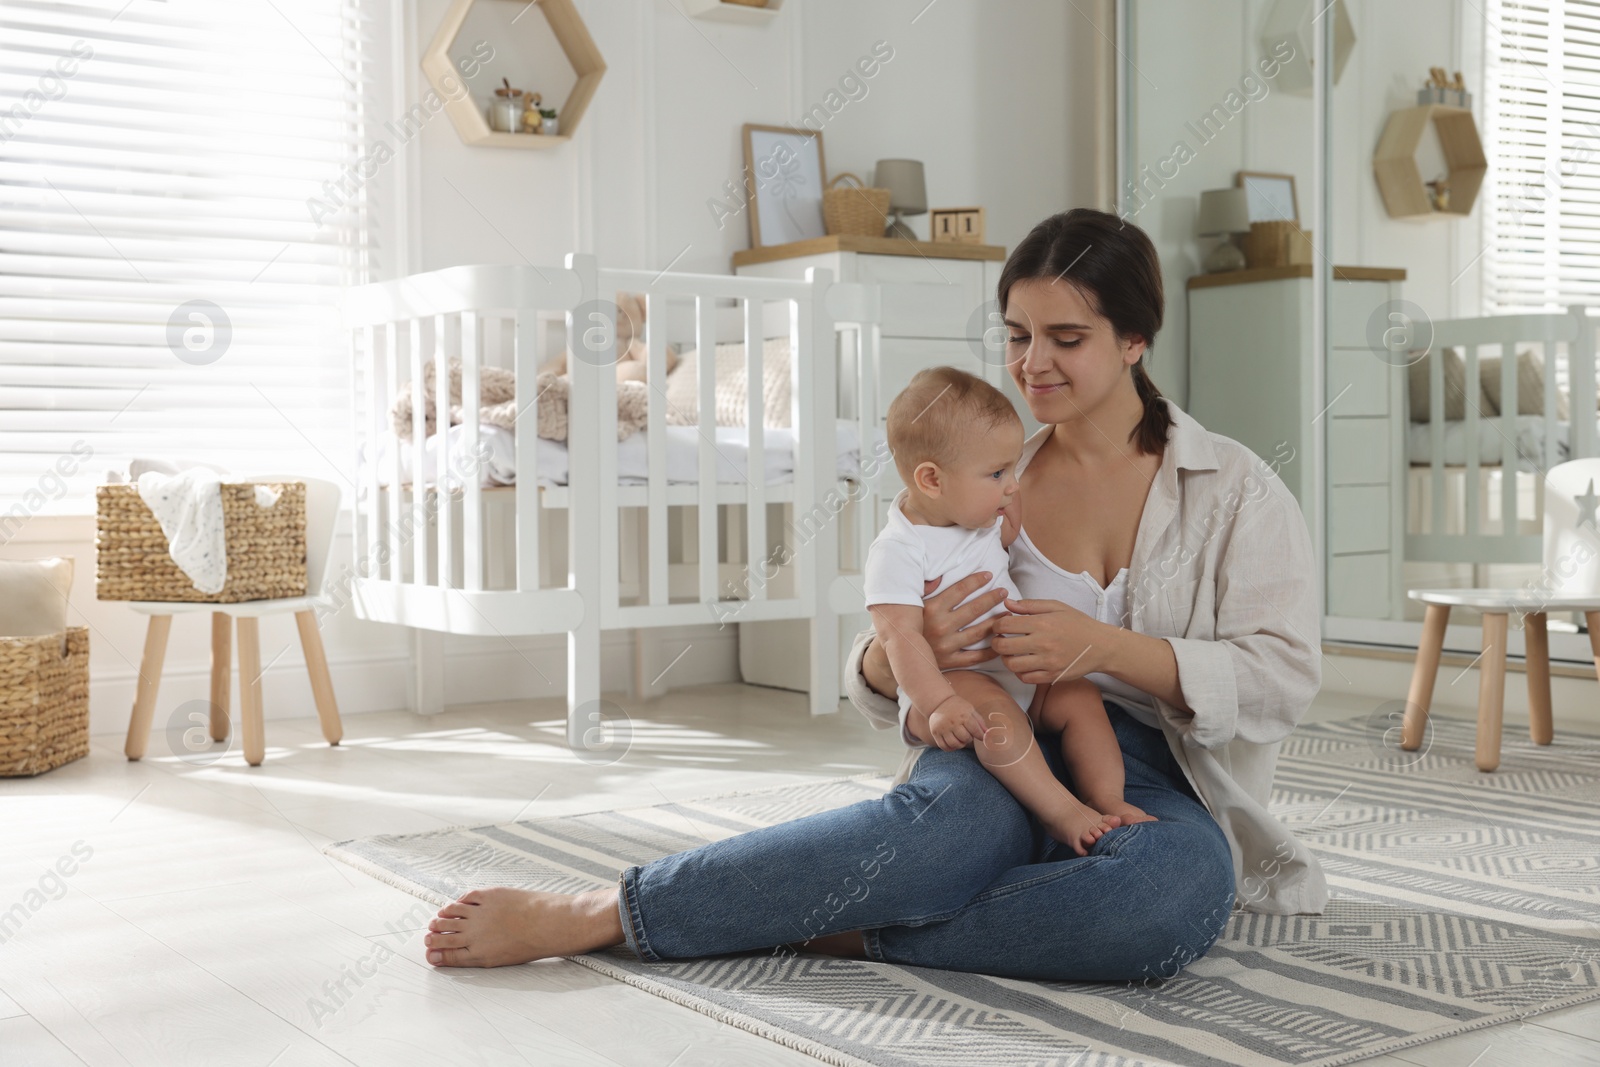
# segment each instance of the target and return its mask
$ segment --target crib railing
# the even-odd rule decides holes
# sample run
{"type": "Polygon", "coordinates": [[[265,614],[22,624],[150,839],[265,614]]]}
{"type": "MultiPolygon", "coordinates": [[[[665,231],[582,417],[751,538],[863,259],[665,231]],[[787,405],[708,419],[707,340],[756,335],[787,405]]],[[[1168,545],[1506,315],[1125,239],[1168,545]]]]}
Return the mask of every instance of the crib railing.
{"type": "MultiPolygon", "coordinates": [[[[511,359],[516,376],[515,404],[522,433],[517,435],[515,460],[534,471],[537,421],[534,387],[538,365],[545,357],[536,323],[538,314],[566,311],[581,302],[582,280],[573,270],[464,266],[356,288],[346,300],[346,320],[352,335],[352,417],[361,483],[352,517],[360,587],[372,592],[380,582],[401,594],[379,612],[388,621],[454,632],[523,632],[509,604],[486,596],[483,524],[485,493],[480,481],[485,455],[477,418],[462,419],[459,447],[452,444],[449,360],[461,359],[463,410],[478,410],[489,311],[510,316],[516,327],[511,359]],[[390,440],[390,404],[405,389],[411,394],[409,441],[390,440]],[[439,488],[459,488],[462,503],[459,524],[448,492],[430,493],[423,489],[430,481],[439,488]],[[442,385],[429,403],[424,392],[425,372],[431,370],[442,385]],[[430,462],[426,424],[430,415],[439,429],[430,462]],[[410,472],[403,470],[403,452],[409,452],[410,472]]],[[[517,553],[537,557],[539,531],[522,501],[518,504],[517,553]]],[[[582,607],[571,598],[553,596],[543,606],[558,617],[576,618],[582,607]]],[[[538,567],[518,568],[516,589],[523,592],[538,592],[538,567]]]]}
{"type": "MultiPolygon", "coordinates": [[[[563,268],[457,267],[354,289],[345,307],[352,334],[352,412],[361,481],[352,513],[358,562],[352,597],[362,616],[424,629],[485,636],[568,632],[569,741],[580,744],[577,710],[599,699],[601,629],[801,618],[812,620],[812,710],[835,710],[841,670],[837,649],[838,614],[860,609],[859,585],[839,573],[843,522],[837,508],[836,419],[853,420],[863,464],[878,433],[876,292],[870,286],[834,284],[827,270],[808,271],[805,281],[599,269],[591,255],[569,255],[563,268]],[[620,525],[625,496],[618,486],[616,303],[620,292],[643,293],[645,308],[647,485],[626,495],[630,507],[642,508],[647,582],[629,604],[621,597],[620,525]],[[541,584],[541,491],[537,475],[538,417],[537,373],[552,353],[545,328],[552,317],[565,319],[570,387],[566,487],[544,494],[566,508],[566,580],[541,584]],[[669,309],[691,304],[698,361],[697,484],[668,486],[666,375],[669,309]],[[732,310],[741,318],[749,412],[745,420],[746,478],[739,485],[717,482],[716,326],[732,310]],[[786,317],[794,454],[792,482],[767,484],[763,349],[773,308],[786,317]],[[485,490],[480,479],[486,455],[477,420],[486,368],[498,365],[515,372],[514,487],[485,490]],[[668,574],[686,564],[669,560],[669,507],[694,506],[694,598],[674,600],[668,574]],[[485,544],[490,504],[505,509],[508,494],[516,578],[506,589],[488,581],[485,544]],[[773,595],[769,581],[768,503],[792,507],[789,596],[773,595]],[[730,597],[720,540],[730,503],[743,508],[742,596],[730,597]],[[407,389],[411,399],[410,442],[389,441],[390,399],[407,389]],[[452,440],[449,363],[461,359],[460,440],[452,440]],[[440,387],[425,396],[425,371],[431,366],[440,387]],[[438,428],[430,452],[425,422],[431,413],[438,428]]],[[[881,504],[870,482],[852,492],[854,557],[859,564],[875,531],[881,504]]]]}
{"type": "Polygon", "coordinates": [[[1544,470],[1568,459],[1600,455],[1597,433],[1596,320],[1580,305],[1559,313],[1519,314],[1434,321],[1432,353],[1459,347],[1465,366],[1464,444],[1465,460],[1459,513],[1447,508],[1450,470],[1446,458],[1444,359],[1430,358],[1428,377],[1429,400],[1428,533],[1406,533],[1406,560],[1470,563],[1540,563],[1542,556],[1541,526],[1544,470]],[[1530,349],[1542,353],[1544,364],[1541,425],[1536,448],[1521,448],[1518,353],[1530,349]],[[1486,426],[1499,452],[1499,529],[1486,530],[1480,489],[1484,465],[1477,442],[1486,426]],[[1479,403],[1482,358],[1499,355],[1500,414],[1485,415],[1479,403]],[[1569,422],[1559,425],[1557,399],[1564,389],[1569,399],[1569,422]],[[1531,507],[1521,507],[1522,487],[1532,485],[1531,507]],[[1460,532],[1446,532],[1459,522],[1460,532]]]}
{"type": "MultiPolygon", "coordinates": [[[[653,275],[646,271],[601,270],[600,287],[608,296],[629,291],[644,293],[646,310],[647,382],[650,392],[644,433],[648,458],[645,511],[648,584],[642,603],[624,606],[618,600],[618,529],[621,519],[615,449],[599,446],[615,438],[616,380],[602,375],[598,382],[601,420],[589,428],[597,440],[601,556],[605,559],[602,593],[606,626],[637,626],[647,619],[689,623],[707,621],[706,607],[723,598],[719,567],[719,501],[728,499],[728,485],[717,481],[716,304],[730,299],[739,308],[749,397],[745,424],[746,476],[735,492],[745,511],[745,540],[754,552],[765,548],[768,498],[772,495],[764,477],[766,431],[760,385],[764,379],[764,304],[775,301],[786,304],[791,357],[791,422],[798,436],[792,498],[796,510],[820,500],[834,479],[833,425],[837,407],[836,359],[832,358],[833,322],[809,283],[706,275],[653,275]],[[696,525],[697,603],[669,605],[668,570],[667,398],[662,384],[666,375],[665,304],[675,298],[692,300],[697,361],[697,439],[696,525]],[[831,358],[815,358],[826,350],[831,358]]],[[[767,584],[755,582],[741,618],[793,617],[793,610],[810,608],[808,587],[801,592],[802,603],[780,606],[778,615],[766,614],[767,584]]],[[[836,555],[820,544],[797,559],[799,566],[832,573],[837,570],[836,555]]],[[[601,353],[600,363],[611,365],[610,353],[601,353]]]]}

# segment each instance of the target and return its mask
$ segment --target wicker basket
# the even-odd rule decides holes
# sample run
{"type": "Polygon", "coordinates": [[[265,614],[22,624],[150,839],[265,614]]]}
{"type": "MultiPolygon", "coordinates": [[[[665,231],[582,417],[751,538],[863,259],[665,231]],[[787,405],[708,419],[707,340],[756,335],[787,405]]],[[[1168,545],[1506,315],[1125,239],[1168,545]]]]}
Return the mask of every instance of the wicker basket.
{"type": "Polygon", "coordinates": [[[74,627],[66,630],[67,652],[62,656],[60,633],[34,637],[0,637],[0,777],[34,776],[89,754],[88,691],[88,628],[74,627]]]}
{"type": "Polygon", "coordinates": [[[133,484],[105,485],[97,488],[97,600],[225,603],[306,595],[305,483],[301,482],[267,483],[281,491],[276,505],[264,509],[255,503],[255,483],[225,483],[221,485],[228,572],[223,590],[215,594],[202,593],[171,559],[165,534],[133,484]]]}
{"type": "Polygon", "coordinates": [[[868,187],[854,174],[845,172],[836,176],[824,191],[823,198],[825,228],[829,235],[880,236],[885,232],[890,201],[890,189],[868,187]],[[847,178],[854,182],[854,186],[834,187],[847,178]]]}
{"type": "Polygon", "coordinates": [[[1292,220],[1253,221],[1250,231],[1244,235],[1241,244],[1249,268],[1278,267],[1309,264],[1311,260],[1311,235],[1292,220]]]}

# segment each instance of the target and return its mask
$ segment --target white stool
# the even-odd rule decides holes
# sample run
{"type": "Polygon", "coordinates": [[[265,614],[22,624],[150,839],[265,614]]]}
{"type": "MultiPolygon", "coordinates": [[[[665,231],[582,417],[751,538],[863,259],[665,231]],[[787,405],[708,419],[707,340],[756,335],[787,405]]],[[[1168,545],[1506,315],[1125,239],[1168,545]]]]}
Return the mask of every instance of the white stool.
{"type": "Polygon", "coordinates": [[[307,596],[224,603],[194,602],[126,602],[127,608],[150,617],[125,746],[126,758],[139,761],[146,752],[173,614],[211,612],[212,632],[210,737],[218,742],[228,739],[230,731],[231,620],[237,628],[243,756],[250,766],[260,766],[265,754],[259,634],[259,617],[283,613],[294,613],[322,732],[331,746],[342,740],[342,727],[315,611],[325,605],[326,572],[341,495],[337,483],[299,475],[241,477],[248,482],[303,481],[306,485],[307,596]]]}
{"type": "Polygon", "coordinates": [[[1530,708],[1530,736],[1537,745],[1550,745],[1553,735],[1547,628],[1548,612],[1582,611],[1585,615],[1596,668],[1600,675],[1600,597],[1541,596],[1517,589],[1456,589],[1410,589],[1408,596],[1428,605],[1403,721],[1402,748],[1413,751],[1421,746],[1451,607],[1465,607],[1482,612],[1483,629],[1475,764],[1484,773],[1496,770],[1500,757],[1509,613],[1514,612],[1524,615],[1527,682],[1530,708]]]}

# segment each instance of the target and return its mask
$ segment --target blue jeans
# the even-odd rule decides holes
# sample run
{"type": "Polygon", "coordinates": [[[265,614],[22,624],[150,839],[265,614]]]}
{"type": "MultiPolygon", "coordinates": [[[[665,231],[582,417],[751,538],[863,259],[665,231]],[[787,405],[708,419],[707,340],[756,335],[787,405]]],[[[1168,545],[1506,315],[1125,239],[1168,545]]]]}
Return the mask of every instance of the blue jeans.
{"type": "MultiPolygon", "coordinates": [[[[1228,920],[1234,898],[1233,866],[1227,839],[1188,785],[1162,734],[1108,701],[1106,707],[1124,756],[1127,800],[1160,820],[1112,829],[1083,857],[1048,837],[1040,825],[981,764],[972,750],[924,752],[907,782],[873,799],[732,837],[622,871],[619,902],[626,942],[645,962],[759,950],[842,931],[861,930],[870,960],[1033,979],[1120,981],[1170,977],[1210,948],[1228,920]]],[[[1048,761],[1060,781],[1075,787],[1060,758],[1059,735],[1039,735],[1048,761]]]]}

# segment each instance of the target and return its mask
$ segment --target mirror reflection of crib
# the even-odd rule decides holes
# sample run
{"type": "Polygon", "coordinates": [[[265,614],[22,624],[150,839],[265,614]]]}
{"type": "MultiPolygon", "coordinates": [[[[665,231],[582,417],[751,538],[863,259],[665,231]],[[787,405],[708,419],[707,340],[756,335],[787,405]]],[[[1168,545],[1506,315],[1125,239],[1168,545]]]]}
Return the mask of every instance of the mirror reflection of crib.
{"type": "Polygon", "coordinates": [[[1476,765],[1485,772],[1498,767],[1511,613],[1521,616],[1533,741],[1549,745],[1553,735],[1550,681],[1550,615],[1581,617],[1596,664],[1600,669],[1600,535],[1595,531],[1595,486],[1600,473],[1600,427],[1597,423],[1596,320],[1581,306],[1557,313],[1492,316],[1434,322],[1431,349],[1409,369],[1409,398],[1406,563],[1467,565],[1472,577],[1468,586],[1411,588],[1408,597],[1426,608],[1406,710],[1402,746],[1415,751],[1421,744],[1452,607],[1482,614],[1476,765]],[[1490,585],[1484,578],[1493,573],[1527,576],[1517,585],[1490,585]]]}
{"type": "MultiPolygon", "coordinates": [[[[1465,662],[1484,646],[1477,634],[1458,625],[1450,632],[1446,604],[1464,608],[1468,590],[1544,591],[1547,472],[1571,460],[1600,456],[1596,339],[1600,320],[1586,308],[1429,321],[1420,308],[1399,299],[1400,272],[1381,268],[1335,267],[1330,292],[1325,396],[1314,401],[1310,378],[1310,270],[1196,276],[1189,280],[1191,340],[1190,405],[1200,422],[1249,446],[1296,494],[1313,523],[1320,503],[1310,498],[1310,458],[1320,443],[1326,446],[1324,544],[1327,564],[1325,638],[1363,650],[1421,647],[1414,692],[1426,708],[1433,672],[1445,650],[1465,662]],[[1433,607],[1407,590],[1434,591],[1442,599],[1433,607]],[[1302,343],[1297,359],[1284,356],[1302,343]]],[[[1489,646],[1528,662],[1534,694],[1549,692],[1544,666],[1554,652],[1560,674],[1593,655],[1591,622],[1580,602],[1551,601],[1525,629],[1506,628],[1489,646]]]]}
{"type": "Polygon", "coordinates": [[[1396,413],[1405,420],[1405,448],[1407,460],[1405,560],[1409,562],[1470,565],[1474,585],[1480,585],[1488,566],[1540,564],[1542,557],[1543,472],[1567,460],[1600,455],[1600,431],[1596,415],[1596,320],[1581,306],[1563,312],[1488,316],[1432,322],[1423,332],[1431,334],[1427,351],[1405,353],[1406,401],[1396,413]]]}

